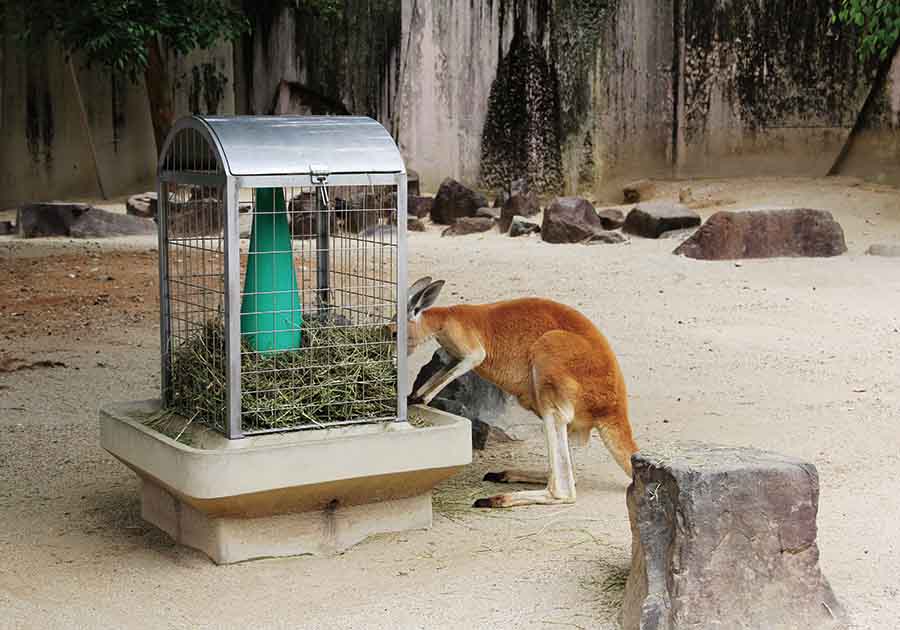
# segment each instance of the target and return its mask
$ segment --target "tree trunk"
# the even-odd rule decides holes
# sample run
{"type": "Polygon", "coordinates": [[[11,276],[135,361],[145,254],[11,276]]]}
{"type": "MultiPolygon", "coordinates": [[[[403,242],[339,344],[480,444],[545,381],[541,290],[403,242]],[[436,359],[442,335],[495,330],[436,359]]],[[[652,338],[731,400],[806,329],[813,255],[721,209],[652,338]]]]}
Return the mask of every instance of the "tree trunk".
{"type": "Polygon", "coordinates": [[[145,80],[156,145],[157,155],[161,152],[164,143],[174,123],[174,115],[170,80],[158,37],[154,37],[147,41],[148,62],[145,72],[145,80]]]}

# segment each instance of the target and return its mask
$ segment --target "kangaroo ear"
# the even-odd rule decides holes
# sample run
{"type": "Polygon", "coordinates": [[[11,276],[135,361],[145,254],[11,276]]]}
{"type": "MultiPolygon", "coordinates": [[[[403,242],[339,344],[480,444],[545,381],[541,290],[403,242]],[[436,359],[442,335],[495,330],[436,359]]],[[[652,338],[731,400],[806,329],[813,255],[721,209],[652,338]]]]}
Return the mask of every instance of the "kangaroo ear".
{"type": "Polygon", "coordinates": [[[411,286],[408,292],[407,307],[407,314],[411,317],[422,295],[431,283],[433,279],[429,276],[425,276],[415,281],[411,286]]]}
{"type": "Polygon", "coordinates": [[[439,280],[432,283],[423,291],[414,312],[418,313],[430,308],[436,302],[445,283],[443,280],[439,280]]]}

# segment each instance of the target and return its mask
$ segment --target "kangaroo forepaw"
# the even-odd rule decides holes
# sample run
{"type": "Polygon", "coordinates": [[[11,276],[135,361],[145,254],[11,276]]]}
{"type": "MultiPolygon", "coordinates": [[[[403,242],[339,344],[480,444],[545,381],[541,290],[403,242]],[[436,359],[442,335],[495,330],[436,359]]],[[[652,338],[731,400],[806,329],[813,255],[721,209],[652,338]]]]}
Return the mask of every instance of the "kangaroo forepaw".
{"type": "Polygon", "coordinates": [[[499,472],[489,472],[484,475],[483,481],[487,482],[502,483],[507,483],[508,479],[507,475],[505,471],[499,472]]]}
{"type": "Polygon", "coordinates": [[[408,395],[407,398],[407,406],[420,405],[425,404],[424,400],[421,396],[417,395],[408,395]]]}
{"type": "Polygon", "coordinates": [[[489,497],[477,499],[473,504],[473,508],[490,508],[501,507],[500,501],[498,499],[501,497],[489,497]]]}

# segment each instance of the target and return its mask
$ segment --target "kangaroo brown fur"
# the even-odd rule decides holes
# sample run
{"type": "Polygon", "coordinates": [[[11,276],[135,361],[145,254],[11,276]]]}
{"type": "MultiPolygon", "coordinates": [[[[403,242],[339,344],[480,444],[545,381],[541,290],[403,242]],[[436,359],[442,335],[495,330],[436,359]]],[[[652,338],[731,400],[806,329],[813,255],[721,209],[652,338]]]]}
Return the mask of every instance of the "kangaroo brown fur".
{"type": "Polygon", "coordinates": [[[501,482],[547,483],[547,490],[513,492],[475,501],[475,507],[506,507],[529,504],[573,503],[576,497],[570,445],[582,446],[587,444],[592,429],[596,428],[613,457],[627,475],[631,476],[630,456],[638,450],[633,438],[629,421],[626,388],[616,357],[608,341],[589,319],[571,307],[543,298],[524,298],[479,305],[434,306],[444,281],[431,282],[431,278],[422,278],[414,284],[409,293],[407,330],[409,354],[427,340],[435,339],[456,362],[434,375],[413,394],[409,402],[429,403],[447,384],[470,370],[515,397],[522,406],[542,418],[549,456],[549,474],[517,470],[486,474],[485,480],[501,482]]]}

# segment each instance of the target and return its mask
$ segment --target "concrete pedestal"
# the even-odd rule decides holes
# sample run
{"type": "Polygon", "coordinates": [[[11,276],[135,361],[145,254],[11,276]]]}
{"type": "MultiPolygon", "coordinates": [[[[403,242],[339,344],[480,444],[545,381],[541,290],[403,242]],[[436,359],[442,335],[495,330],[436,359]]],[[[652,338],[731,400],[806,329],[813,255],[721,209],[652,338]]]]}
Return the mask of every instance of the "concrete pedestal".
{"type": "Polygon", "coordinates": [[[339,553],[371,535],[430,527],[432,519],[431,488],[471,462],[471,426],[469,420],[425,407],[414,408],[426,423],[416,428],[404,422],[265,435],[231,441],[199,428],[194,447],[179,443],[144,425],[145,419],[159,409],[158,400],[111,404],[101,410],[101,445],[136,473],[142,480],[142,517],[183,544],[204,552],[218,565],[260,558],[307,554],[324,555],[339,553]]]}

